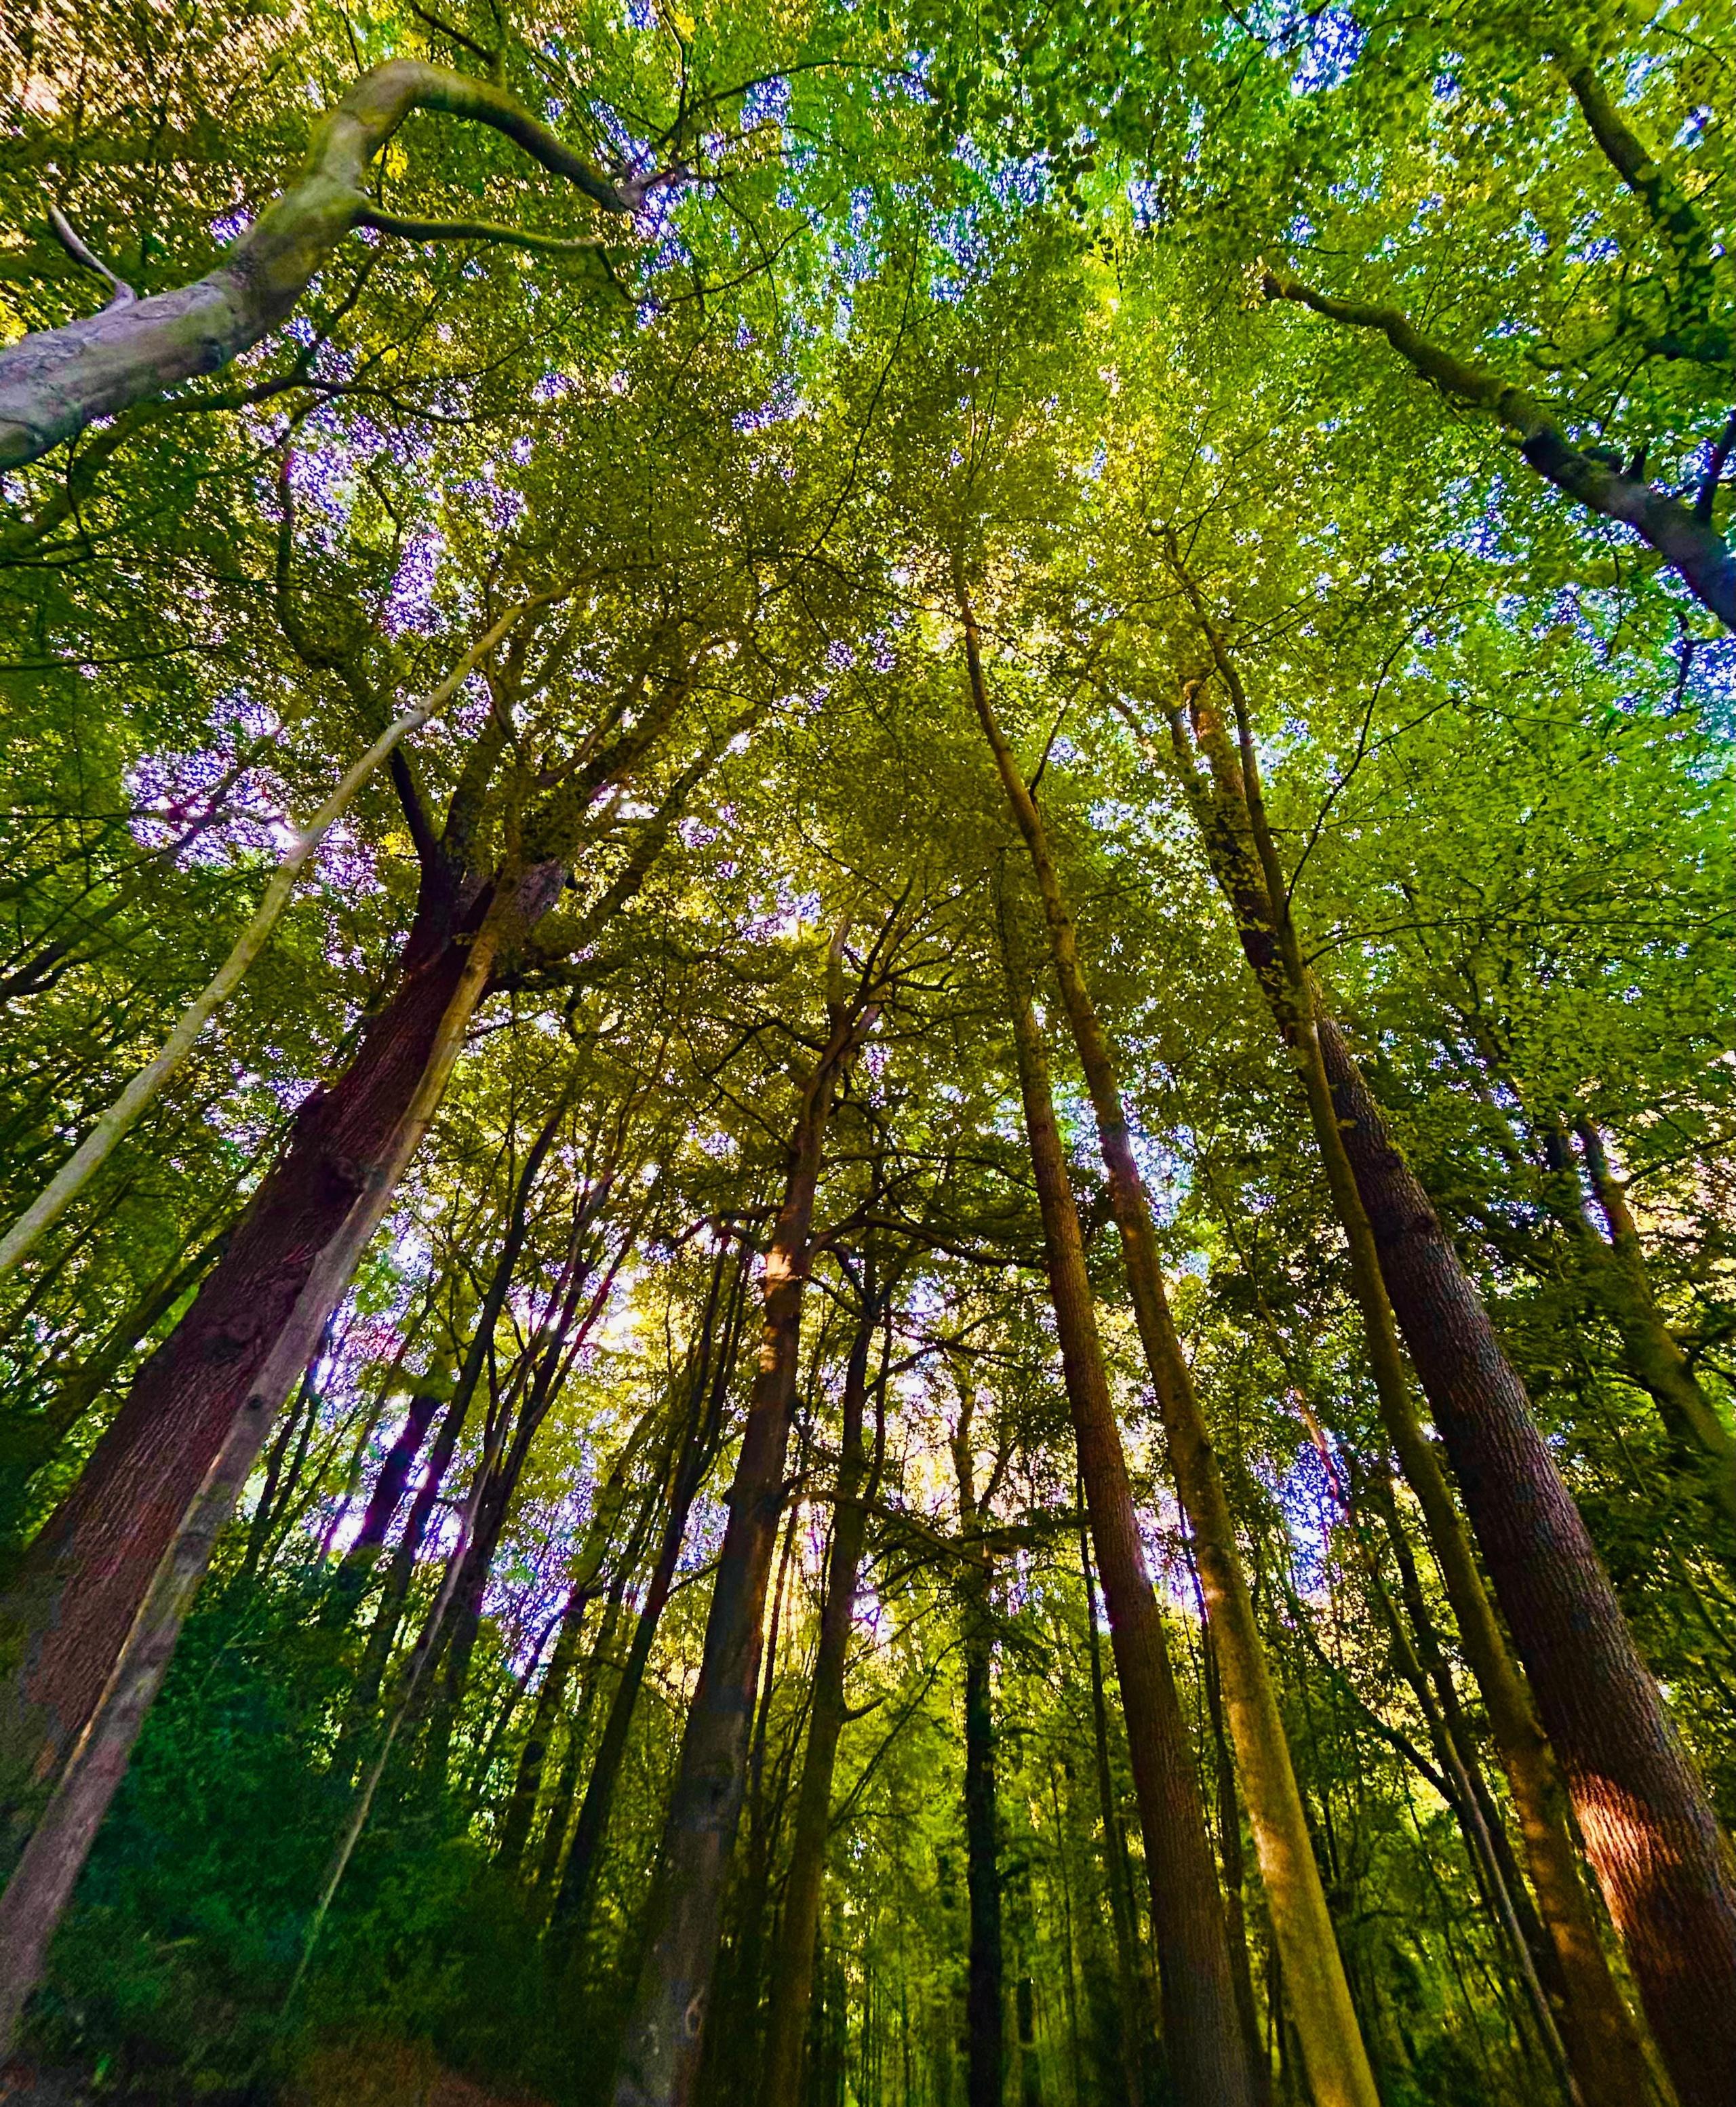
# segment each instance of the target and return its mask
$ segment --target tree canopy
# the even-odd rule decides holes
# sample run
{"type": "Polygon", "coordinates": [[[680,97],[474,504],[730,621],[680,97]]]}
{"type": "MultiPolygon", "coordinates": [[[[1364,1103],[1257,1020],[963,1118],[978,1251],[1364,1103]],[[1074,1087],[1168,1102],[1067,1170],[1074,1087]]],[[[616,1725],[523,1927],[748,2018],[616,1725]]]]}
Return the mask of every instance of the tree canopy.
{"type": "Polygon", "coordinates": [[[1736,24],[1720,5],[1324,6],[595,0],[71,0],[0,25],[0,2057],[20,2097],[697,2107],[1734,2107],[1736,2088],[1736,858],[1730,756],[1736,729],[1736,24]]]}

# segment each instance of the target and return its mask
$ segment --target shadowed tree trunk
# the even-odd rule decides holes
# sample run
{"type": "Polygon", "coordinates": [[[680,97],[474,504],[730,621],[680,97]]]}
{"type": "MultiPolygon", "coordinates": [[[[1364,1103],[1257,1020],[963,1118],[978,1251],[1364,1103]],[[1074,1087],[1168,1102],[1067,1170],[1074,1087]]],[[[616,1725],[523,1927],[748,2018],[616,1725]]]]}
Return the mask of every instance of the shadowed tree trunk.
{"type": "Polygon", "coordinates": [[[1336,1939],[1216,1456],[1167,1303],[1149,1201],[1136,1156],[1106,1034],[1086,982],[1072,923],[1041,818],[992,713],[975,621],[960,566],[956,573],[972,698],[1038,883],[1059,992],[1092,1103],[1138,1331],[1156,1396],[1179,1499],[1188,1520],[1213,1632],[1217,1663],[1275,1936],[1284,1953],[1285,1978],[1317,2107],[1378,2107],[1378,2096],[1336,1939]]]}
{"type": "Polygon", "coordinates": [[[993,1577],[991,1551],[983,1539],[984,1516],[976,1489],[970,1395],[966,1391],[951,1444],[960,1512],[957,1584],[965,1673],[964,1703],[965,1802],[969,1939],[966,2001],[966,2107],[1003,2107],[1005,2076],[1004,1957],[994,1708],[993,1577]]]}
{"type": "Polygon", "coordinates": [[[485,938],[474,945],[427,1053],[425,1065],[397,1130],[331,1236],[312,1256],[303,1287],[182,1514],[177,1518],[94,1703],[0,1898],[0,2059],[11,2052],[26,2001],[39,1980],[49,1945],[130,1759],[139,1732],[159,1691],[214,1546],[258,1458],[285,1391],[311,1357],[440,1101],[492,964],[494,947],[485,938]]]}
{"type": "Polygon", "coordinates": [[[456,901],[425,898],[403,959],[396,992],[369,1027],[350,1067],[331,1089],[315,1090],[297,1113],[285,1154],[263,1184],[186,1316],[143,1367],[82,1475],[24,1557],[0,1608],[18,1665],[0,1691],[0,1753],[15,1809],[55,1774],[92,1710],[155,1567],[276,1339],[285,1328],[318,1252],[338,1232],[373,1166],[384,1161],[410,1103],[466,961],[488,909],[486,893],[462,910],[456,901]]]}
{"type": "Polygon", "coordinates": [[[844,1377],[840,1458],[825,1593],[814,1667],[810,1723],[798,1798],[777,1954],[773,1974],[761,2097],[764,2107],[800,2107],[803,2055],[808,2031],[833,1776],[839,1741],[847,1716],[845,1674],[870,1507],[875,1495],[884,1444],[884,1390],[877,1390],[878,1423],[871,1472],[863,1435],[871,1337],[884,1307],[869,1271],[864,1278],[860,1312],[844,1377]]]}
{"type": "Polygon", "coordinates": [[[795,1403],[802,1301],[812,1261],[810,1230],[830,1106],[844,1067],[878,1015],[866,968],[853,995],[845,993],[843,956],[848,928],[839,929],[828,959],[828,1037],[801,1089],[782,1202],[767,1256],[759,1362],[747,1415],[695,1691],[663,1835],[650,1910],[648,1945],[635,1993],[614,2094],[616,2107],[687,2107],[697,2069],[707,1999],[715,1965],[724,1880],[741,1808],[767,1588],[784,1495],[785,1461],[795,1403]]]}
{"type": "Polygon", "coordinates": [[[717,1311],[728,1256],[727,1244],[719,1244],[680,1428],[672,1431],[668,1504],[659,1548],[587,1783],[553,1909],[553,1924],[581,1939],[587,1926],[591,1884],[607,1831],[613,1797],[652,1647],[674,1582],[690,1513],[716,1453],[737,1357],[749,1278],[747,1247],[739,1254],[720,1344],[717,1341],[717,1311]]]}
{"type": "Polygon", "coordinates": [[[1204,2107],[1253,2107],[1256,2095],[1237,2010],[1230,1957],[1194,1753],[1177,1695],[1163,1620],[1148,1570],[1102,1355],[1081,1229],[1055,1116],[1046,1055],[1011,942],[1003,931],[1022,1096],[1043,1226],[1050,1289],[1093,1542],[1103,1583],[1150,1880],[1152,1916],[1163,2006],[1163,2040],[1172,2073],[1184,2097],[1204,2107]]]}
{"type": "Polygon", "coordinates": [[[1099,1613],[1082,1483],[1079,1550],[1086,1595],[1087,1644],[1091,1676],[1095,1770],[1104,1838],[1104,1870],[1110,1903],[1117,1973],[1118,2044],[1128,2107],[1143,2107],[1147,2005],[1138,1956],[1131,1871],[1122,1826],[1111,1767],[1109,1723],[1098,1624],[1099,1613]]]}
{"type": "Polygon", "coordinates": [[[1569,1987],[1558,2022],[1581,2091],[1609,2107],[1646,2096],[1643,2054],[1602,1954],[1568,1845],[1549,1755],[1481,1590],[1441,1469],[1417,1422],[1397,1349],[1395,1320],[1432,1409],[1572,1797],[1579,1826],[1683,2107],[1727,2107],[1736,2059],[1736,1879],[1707,1797],[1635,1647],[1612,1590],[1483,1305],[1301,959],[1276,851],[1266,826],[1248,715],[1233,665],[1209,629],[1217,666],[1238,712],[1239,755],[1202,694],[1192,696],[1195,731],[1212,769],[1209,791],[1190,765],[1178,712],[1172,722],[1188,789],[1248,956],[1280,1030],[1294,1050],[1351,1265],[1387,1431],[1419,1501],[1513,1790],[1537,1900],[1569,1987]]]}

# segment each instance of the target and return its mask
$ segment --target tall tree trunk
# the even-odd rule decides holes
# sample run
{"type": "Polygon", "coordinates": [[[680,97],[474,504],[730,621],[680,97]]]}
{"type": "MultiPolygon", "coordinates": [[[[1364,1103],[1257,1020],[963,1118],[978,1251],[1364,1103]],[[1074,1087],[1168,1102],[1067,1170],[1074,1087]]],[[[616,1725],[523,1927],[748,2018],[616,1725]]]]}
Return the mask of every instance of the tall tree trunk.
{"type": "Polygon", "coordinates": [[[491,967],[493,947],[485,935],[474,943],[426,1054],[425,1067],[397,1128],[329,1238],[313,1253],[302,1287],[164,1549],[103,1685],[0,1899],[0,2060],[11,2051],[25,2003],[39,1980],[49,1944],[128,1763],[137,1736],[160,1689],[214,1545],[259,1454],[285,1392],[311,1357],[438,1104],[491,967]]]}
{"type": "Polygon", "coordinates": [[[964,1703],[965,1801],[969,1938],[966,2001],[966,2107],[1003,2107],[1005,2073],[1004,1956],[993,1699],[993,1588],[991,1552],[983,1539],[983,1517],[978,1504],[968,1402],[952,1444],[960,1518],[958,1586],[965,1676],[964,1703]]]}
{"type": "Polygon", "coordinates": [[[690,1512],[707,1475],[717,1445],[738,1350],[748,1278],[747,1250],[740,1252],[720,1346],[713,1346],[727,1247],[719,1247],[693,1370],[686,1413],[673,1444],[668,1510],[658,1552],[587,1783],[552,1913],[553,1923],[581,1939],[587,1922],[592,1881],[608,1828],[610,1808],[638,1698],[662,1614],[673,1585],[690,1512]]]}
{"type": "Polygon", "coordinates": [[[798,1792],[768,2019],[761,2097],[763,2107],[800,2107],[803,2056],[807,2037],[835,1757],[846,1715],[845,1675],[868,1518],[884,1445],[884,1389],[879,1394],[880,1418],[871,1478],[863,1436],[869,1353],[882,1307],[869,1276],[844,1375],[840,1458],[825,1597],[813,1673],[810,1723],[798,1792]]]}
{"type": "Polygon", "coordinates": [[[1256,2095],[1239,2024],[1225,1923],[1193,1750],[1177,1694],[1161,1613],[1149,1577],[1104,1367],[1080,1225],[1056,1125],[1046,1056],[1017,960],[1008,941],[1008,977],[1024,1113],[1042,1221],[1050,1289],[1092,1539],[1103,1582],[1147,1860],[1167,2056],[1180,2093],[1199,2107],[1253,2107],[1256,2095]]]}
{"type": "MultiPolygon", "coordinates": [[[[1225,1897],[1226,1927],[1237,2006],[1260,2107],[1267,2107],[1271,2092],[1271,2073],[1262,2051],[1246,1925],[1244,1864],[1240,1817],[1232,1756],[1226,1729],[1220,1679],[1211,1624],[1203,1614],[1203,1665],[1215,1772],[1216,1816],[1225,1897]]],[[[1196,1591],[1199,1585],[1197,1570],[1194,1576],[1196,1591]]]]}
{"type": "Polygon", "coordinates": [[[499,920],[486,892],[461,916],[447,901],[425,901],[405,950],[394,994],[371,1023],[349,1067],[331,1088],[313,1091],[296,1115],[286,1152],[264,1180],[186,1316],[144,1365],[83,1473],[27,1552],[0,1604],[0,1620],[15,1666],[0,1691],[0,1760],[15,1808],[55,1776],[91,1713],[156,1569],[275,1343],[283,1334],[315,1263],[392,1149],[461,984],[482,990],[465,968],[480,948],[492,949],[499,920]]]}
{"type": "Polygon", "coordinates": [[[1108,1716],[1098,1625],[1098,1607],[1082,1487],[1079,1548],[1086,1596],[1087,1643],[1091,1675],[1095,1768],[1104,1839],[1104,1870],[1109,1899],[1116,1961],[1118,2049],[1128,2107],[1143,2107],[1147,2001],[1138,1957],[1131,1866],[1122,1827],[1111,1764],[1108,1716]]]}
{"type": "Polygon", "coordinates": [[[1221,645],[1218,666],[1238,708],[1239,757],[1203,697],[1193,697],[1195,730],[1212,769],[1209,793],[1192,768],[1178,714],[1172,722],[1185,779],[1248,955],[1280,1030],[1294,1049],[1362,1312],[1385,1426],[1420,1504],[1513,1791],[1533,1885],[1570,1992],[1557,2019],[1585,2097],[1608,2107],[1647,2096],[1644,2056],[1603,1955],[1568,1843],[1553,1763],[1481,1587],[1445,1478],[1416,1417],[1396,1341],[1401,1331],[1453,1467],[1571,1795],[1579,1825],[1683,2107],[1729,2107],[1729,2073],[1736,2069],[1736,1880],[1706,1792],[1679,1740],[1483,1305],[1302,962],[1263,809],[1245,702],[1221,645]]]}
{"type": "Polygon", "coordinates": [[[615,2107],[687,2107],[696,2073],[706,2003],[715,1963],[724,1881],[743,1799],[747,1748],[769,1573],[783,1502],[785,1456],[795,1403],[802,1301],[811,1265],[811,1224],[830,1109],[842,1071],[878,1013],[862,985],[852,1000],[843,990],[843,928],[839,930],[829,958],[828,1039],[801,1093],[782,1203],[766,1259],[759,1364],[751,1395],[705,1633],[700,1672],[687,1719],[649,1910],[649,1943],[634,1997],[614,2094],[615,2107]]]}
{"type": "Polygon", "coordinates": [[[1156,1395],[1177,1493],[1191,1530],[1251,1826],[1311,2084],[1320,2107],[1378,2107],[1378,2095],[1340,1957],[1217,1458],[1167,1300],[1149,1202],[1135,1155],[1108,1041],[1084,977],[1072,923],[1039,814],[992,712],[974,615],[960,568],[956,578],[973,699],[1037,878],[1062,1001],[1092,1103],[1140,1337],[1156,1395]]]}

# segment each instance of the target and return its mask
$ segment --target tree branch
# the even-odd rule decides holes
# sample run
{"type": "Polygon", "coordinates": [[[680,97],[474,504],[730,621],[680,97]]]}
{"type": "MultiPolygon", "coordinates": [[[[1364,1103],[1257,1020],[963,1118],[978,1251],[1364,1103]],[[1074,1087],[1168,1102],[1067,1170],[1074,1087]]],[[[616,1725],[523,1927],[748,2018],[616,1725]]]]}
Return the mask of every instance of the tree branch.
{"type": "Polygon", "coordinates": [[[1509,383],[1492,369],[1468,362],[1421,335],[1400,310],[1387,306],[1336,299],[1268,268],[1262,279],[1265,297],[1300,303],[1328,319],[1381,333],[1416,373],[1450,399],[1493,417],[1516,438],[1528,464],[1546,480],[1590,511],[1634,529],[1680,577],[1693,595],[1728,628],[1736,632],[1736,558],[1711,525],[1675,496],[1584,452],[1568,438],[1552,412],[1529,392],[1509,383]]]}

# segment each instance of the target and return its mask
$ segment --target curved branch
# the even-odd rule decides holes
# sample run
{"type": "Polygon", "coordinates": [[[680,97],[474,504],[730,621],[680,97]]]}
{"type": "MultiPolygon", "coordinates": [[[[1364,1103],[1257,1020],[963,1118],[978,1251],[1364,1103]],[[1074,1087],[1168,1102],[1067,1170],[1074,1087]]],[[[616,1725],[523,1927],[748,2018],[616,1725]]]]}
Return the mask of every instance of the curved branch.
{"type": "Polygon", "coordinates": [[[1736,347],[1730,328],[1714,322],[1716,242],[1711,230],[1697,204],[1626,120],[1583,54],[1562,47],[1554,56],[1600,150],[1630,191],[1639,200],[1675,260],[1678,287],[1671,307],[1677,327],[1648,347],[1662,355],[1727,367],[1736,347]]]}
{"type": "Polygon", "coordinates": [[[591,255],[606,245],[604,236],[557,237],[483,221],[418,219],[401,216],[370,204],[359,209],[353,224],[409,240],[465,240],[513,245],[537,253],[555,255],[591,255]]]}
{"type": "Polygon", "coordinates": [[[1267,268],[1262,281],[1266,298],[1295,302],[1330,320],[1381,333],[1411,368],[1449,399],[1493,417],[1518,440],[1527,461],[1540,476],[1589,510],[1630,528],[1673,568],[1696,599],[1727,628],[1736,632],[1736,559],[1720,533],[1679,498],[1583,451],[1567,437],[1555,417],[1540,400],[1490,368],[1468,362],[1421,335],[1401,310],[1383,305],[1338,299],[1267,268]]]}
{"type": "Polygon", "coordinates": [[[615,183],[494,84],[416,60],[394,59],[366,72],[314,128],[303,165],[288,188],[234,244],[215,269],[200,280],[24,339],[0,353],[0,469],[29,463],[100,416],[114,415],[193,375],[217,370],[263,338],[293,311],[313,278],[371,205],[364,188],[369,167],[413,110],[424,110],[486,125],[510,140],[543,168],[571,183],[601,210],[630,217],[659,186],[681,180],[680,172],[663,170],[615,183]]]}

